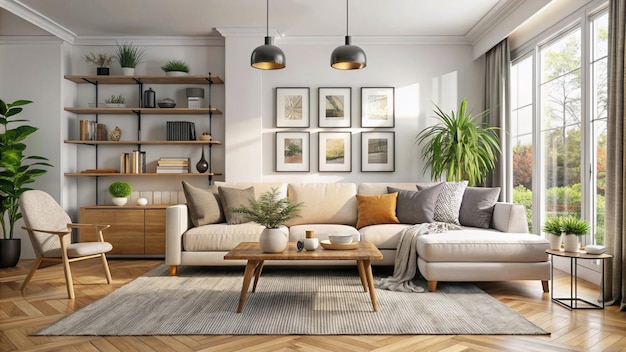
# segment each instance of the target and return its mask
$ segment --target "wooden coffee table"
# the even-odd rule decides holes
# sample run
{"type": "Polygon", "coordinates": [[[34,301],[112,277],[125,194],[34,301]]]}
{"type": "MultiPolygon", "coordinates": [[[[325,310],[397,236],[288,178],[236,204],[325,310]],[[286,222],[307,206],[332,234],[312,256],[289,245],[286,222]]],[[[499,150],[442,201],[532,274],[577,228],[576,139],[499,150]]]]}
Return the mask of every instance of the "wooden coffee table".
{"type": "Polygon", "coordinates": [[[378,311],[371,266],[371,260],[382,260],[384,255],[370,242],[365,242],[361,241],[358,248],[347,250],[323,249],[321,247],[314,251],[298,251],[295,242],[290,242],[287,249],[283,252],[279,253],[264,253],[260,250],[258,242],[243,242],[239,244],[225,255],[223,259],[232,260],[247,260],[239,303],[237,309],[237,313],[242,312],[251,279],[255,277],[252,292],[256,292],[256,288],[263,266],[265,260],[355,260],[357,265],[361,282],[365,293],[369,291],[374,311],[378,311]]]}

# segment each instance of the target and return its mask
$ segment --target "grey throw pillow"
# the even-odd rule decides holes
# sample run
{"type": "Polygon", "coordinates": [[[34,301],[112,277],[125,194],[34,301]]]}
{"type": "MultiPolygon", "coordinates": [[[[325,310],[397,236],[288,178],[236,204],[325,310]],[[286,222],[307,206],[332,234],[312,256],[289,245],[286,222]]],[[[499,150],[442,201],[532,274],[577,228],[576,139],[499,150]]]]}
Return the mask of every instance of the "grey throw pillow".
{"type": "Polygon", "coordinates": [[[226,220],[229,225],[245,223],[249,221],[243,214],[232,212],[232,208],[249,207],[249,201],[255,198],[254,188],[250,187],[245,189],[240,189],[219,186],[218,189],[221,202],[226,220]]]}
{"type": "Polygon", "coordinates": [[[490,226],[494,208],[499,196],[501,189],[498,187],[493,188],[475,187],[467,187],[463,196],[463,200],[461,205],[459,219],[461,225],[483,228],[489,228],[490,226]]]}
{"type": "Polygon", "coordinates": [[[413,191],[400,189],[392,187],[387,187],[388,193],[398,192],[398,195],[396,209],[396,215],[400,222],[404,224],[417,224],[434,222],[434,214],[437,198],[443,186],[441,183],[437,185],[420,191],[413,191]]]}
{"type": "MultiPolygon", "coordinates": [[[[462,181],[460,182],[447,182],[439,183],[443,186],[437,199],[434,214],[434,220],[438,222],[443,222],[460,225],[459,218],[459,214],[464,192],[467,186],[467,181],[462,181]]],[[[426,187],[417,184],[418,190],[423,190],[434,186],[426,187]]]]}
{"type": "Polygon", "coordinates": [[[204,225],[224,222],[225,220],[219,197],[217,186],[211,186],[207,189],[198,188],[182,180],[182,185],[190,215],[191,221],[195,227],[204,225]]]}

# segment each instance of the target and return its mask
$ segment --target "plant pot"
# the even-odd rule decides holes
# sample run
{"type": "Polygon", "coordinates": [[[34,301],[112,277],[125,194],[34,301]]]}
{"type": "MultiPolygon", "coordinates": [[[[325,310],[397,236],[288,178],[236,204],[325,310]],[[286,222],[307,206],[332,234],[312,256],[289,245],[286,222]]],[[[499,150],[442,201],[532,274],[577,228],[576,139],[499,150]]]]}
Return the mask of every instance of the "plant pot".
{"type": "Polygon", "coordinates": [[[0,239],[0,268],[4,268],[15,267],[20,259],[21,251],[21,239],[17,239],[0,239]]]}
{"type": "Polygon", "coordinates": [[[559,250],[561,249],[562,237],[561,235],[551,234],[550,233],[548,238],[550,242],[550,249],[555,250],[559,250]]]}
{"type": "Polygon", "coordinates": [[[122,206],[126,204],[128,200],[128,198],[126,197],[113,197],[112,200],[113,204],[117,205],[118,206],[122,206]]]}
{"type": "Polygon", "coordinates": [[[571,234],[565,234],[567,235],[563,235],[563,239],[564,251],[569,252],[578,252],[579,250],[579,240],[577,235],[571,234]]]}
{"type": "Polygon", "coordinates": [[[188,76],[188,74],[187,72],[179,71],[166,71],[165,74],[167,76],[188,76]]]}
{"type": "Polygon", "coordinates": [[[107,67],[97,67],[97,75],[109,75],[109,68],[107,67]]]}
{"type": "Polygon", "coordinates": [[[122,75],[129,76],[133,76],[135,73],[135,68],[127,67],[122,67],[122,75]]]}
{"type": "Polygon", "coordinates": [[[286,233],[281,228],[275,229],[271,229],[265,228],[261,234],[259,240],[259,245],[262,251],[266,253],[278,253],[283,252],[287,248],[288,242],[288,237],[286,233]]]}

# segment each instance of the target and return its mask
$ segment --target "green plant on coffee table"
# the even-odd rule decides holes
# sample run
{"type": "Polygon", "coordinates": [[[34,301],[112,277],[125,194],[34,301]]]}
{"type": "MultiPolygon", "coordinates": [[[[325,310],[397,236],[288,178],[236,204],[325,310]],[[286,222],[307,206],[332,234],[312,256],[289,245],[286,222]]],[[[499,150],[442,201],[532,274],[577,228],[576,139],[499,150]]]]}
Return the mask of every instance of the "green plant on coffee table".
{"type": "Polygon", "coordinates": [[[130,196],[132,192],[132,188],[131,185],[126,182],[120,181],[116,181],[111,184],[108,189],[109,194],[113,197],[122,198],[124,198],[130,196]]]}
{"type": "Polygon", "coordinates": [[[250,199],[249,204],[249,208],[245,207],[233,208],[229,209],[234,212],[243,214],[249,221],[252,221],[271,229],[277,228],[281,225],[284,225],[287,221],[301,216],[295,212],[304,204],[300,203],[295,204],[287,198],[279,199],[279,192],[277,188],[271,188],[273,189],[260,195],[259,200],[254,199],[250,199]]]}
{"type": "Polygon", "coordinates": [[[590,229],[589,224],[585,220],[572,216],[568,216],[563,218],[561,222],[562,226],[562,229],[565,234],[573,234],[579,236],[585,235],[589,233],[590,229]]]}
{"type": "Polygon", "coordinates": [[[547,219],[542,229],[545,233],[561,236],[563,231],[562,220],[564,219],[561,217],[550,217],[552,218],[547,219]]]}
{"type": "Polygon", "coordinates": [[[119,95],[111,95],[109,98],[105,99],[105,103],[110,104],[123,104],[125,103],[125,99],[121,94],[119,95]]]}
{"type": "Polygon", "coordinates": [[[109,67],[110,65],[115,59],[114,55],[105,53],[99,53],[95,54],[93,53],[89,53],[85,55],[84,54],[83,59],[88,63],[93,64],[97,66],[98,67],[109,67]]]}
{"type": "Polygon", "coordinates": [[[131,42],[126,42],[121,44],[118,43],[115,52],[118,61],[122,67],[135,68],[137,64],[141,62],[144,56],[144,48],[133,45],[131,42]]]}
{"type": "Polygon", "coordinates": [[[185,62],[181,60],[170,60],[160,68],[165,72],[178,71],[182,72],[189,73],[189,68],[185,62]]]}

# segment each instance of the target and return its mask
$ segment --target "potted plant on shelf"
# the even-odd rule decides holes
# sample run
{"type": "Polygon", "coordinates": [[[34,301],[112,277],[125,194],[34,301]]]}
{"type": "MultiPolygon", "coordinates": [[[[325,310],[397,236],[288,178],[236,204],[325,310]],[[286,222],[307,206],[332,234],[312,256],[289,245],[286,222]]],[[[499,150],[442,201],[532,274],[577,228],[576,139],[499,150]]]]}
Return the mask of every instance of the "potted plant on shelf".
{"type": "Polygon", "coordinates": [[[112,54],[102,53],[95,54],[93,53],[89,53],[85,55],[84,54],[83,59],[88,63],[96,65],[97,69],[97,75],[109,75],[109,70],[110,64],[116,59],[112,54]]]}
{"type": "Polygon", "coordinates": [[[125,42],[127,43],[117,44],[115,53],[117,57],[117,59],[121,66],[123,75],[134,75],[135,68],[142,60],[144,56],[144,48],[136,46],[129,42],[125,42]]]}
{"type": "Polygon", "coordinates": [[[563,231],[562,222],[563,217],[553,217],[546,220],[543,227],[543,231],[548,234],[548,238],[550,242],[550,248],[554,250],[560,250],[562,241],[562,235],[563,231]]]}
{"type": "Polygon", "coordinates": [[[161,68],[165,73],[168,76],[175,76],[188,75],[189,71],[189,67],[188,66],[184,61],[180,60],[171,60],[164,64],[161,68]]]}
{"type": "Polygon", "coordinates": [[[28,120],[20,119],[10,119],[22,111],[21,106],[32,103],[32,101],[24,100],[18,100],[8,105],[0,99],[0,125],[4,126],[0,134],[0,222],[2,226],[3,236],[0,240],[0,267],[14,267],[19,260],[21,252],[21,239],[14,237],[14,225],[22,216],[19,207],[19,198],[21,194],[30,189],[24,185],[34,182],[36,178],[48,172],[40,166],[53,166],[46,162],[47,158],[39,156],[26,156],[24,152],[28,146],[22,142],[29,136],[38,130],[38,128],[22,124],[28,120]],[[17,128],[8,128],[8,123],[21,123],[17,128]]]}
{"type": "Polygon", "coordinates": [[[419,144],[425,143],[421,155],[426,163],[424,169],[430,168],[432,180],[438,180],[445,173],[447,181],[457,181],[467,180],[470,187],[483,183],[487,174],[494,169],[500,149],[498,135],[495,133],[497,129],[479,121],[488,111],[484,111],[476,115],[466,112],[468,99],[464,98],[457,113],[453,111],[449,114],[445,113],[436,104],[434,112],[439,123],[424,129],[417,136],[415,141],[419,144]]]}
{"type": "Polygon", "coordinates": [[[564,234],[563,243],[564,251],[569,252],[578,252],[580,247],[579,241],[579,237],[588,234],[590,230],[590,226],[585,220],[572,216],[568,216],[563,218],[561,222],[564,234]]]}
{"type": "Polygon", "coordinates": [[[115,205],[122,206],[127,203],[128,199],[132,192],[132,188],[130,184],[126,182],[120,181],[116,181],[111,184],[108,189],[109,194],[112,196],[112,201],[115,205]]]}
{"type": "Polygon", "coordinates": [[[300,216],[296,212],[304,203],[299,203],[295,204],[287,198],[279,199],[279,193],[277,188],[271,188],[273,189],[260,195],[259,200],[254,199],[250,199],[249,203],[249,207],[232,208],[231,211],[242,214],[249,220],[257,223],[265,227],[259,239],[259,246],[263,252],[274,253],[278,253],[283,251],[287,248],[288,242],[288,236],[284,226],[287,221],[300,216]]]}
{"type": "Polygon", "coordinates": [[[111,95],[109,98],[105,99],[105,106],[111,108],[121,108],[126,107],[125,100],[125,98],[121,94],[119,95],[111,95]]]}

